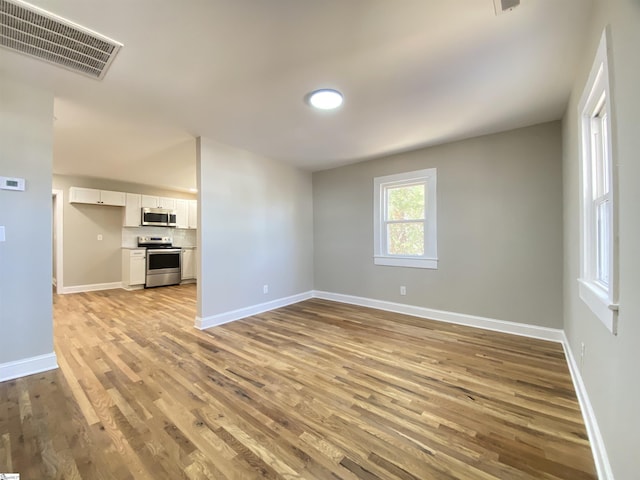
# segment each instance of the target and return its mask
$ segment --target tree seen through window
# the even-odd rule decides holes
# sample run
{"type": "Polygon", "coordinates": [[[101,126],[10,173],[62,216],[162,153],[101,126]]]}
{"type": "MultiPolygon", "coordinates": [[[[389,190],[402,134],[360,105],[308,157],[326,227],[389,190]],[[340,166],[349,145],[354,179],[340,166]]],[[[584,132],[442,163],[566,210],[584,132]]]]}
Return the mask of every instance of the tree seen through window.
{"type": "Polygon", "coordinates": [[[386,188],[386,221],[387,255],[423,256],[425,249],[425,225],[426,187],[424,183],[386,188]]]}

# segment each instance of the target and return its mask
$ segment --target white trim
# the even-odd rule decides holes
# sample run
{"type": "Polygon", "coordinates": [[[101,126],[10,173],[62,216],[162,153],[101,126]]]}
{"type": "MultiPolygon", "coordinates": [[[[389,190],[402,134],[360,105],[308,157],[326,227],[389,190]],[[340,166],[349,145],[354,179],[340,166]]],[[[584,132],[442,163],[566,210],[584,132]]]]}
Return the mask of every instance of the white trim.
{"type": "Polygon", "coordinates": [[[317,298],[362,306],[445,322],[528,337],[557,342],[563,342],[563,331],[559,329],[538,326],[488,318],[465,314],[427,308],[342,294],[320,291],[314,291],[313,296],[317,298]]]}
{"type": "Polygon", "coordinates": [[[406,172],[374,178],[373,206],[374,260],[375,265],[434,269],[438,269],[437,250],[437,168],[429,168],[416,171],[406,172]],[[411,184],[424,184],[426,188],[424,230],[424,254],[420,256],[400,256],[387,254],[387,244],[385,224],[386,220],[386,188],[398,186],[406,186],[411,184]]]}
{"type": "Polygon", "coordinates": [[[52,192],[52,198],[55,197],[55,212],[54,210],[56,229],[56,243],[54,247],[56,256],[56,268],[54,285],[56,286],[56,293],[60,294],[63,293],[64,288],[63,275],[63,267],[64,263],[63,254],[63,234],[64,230],[63,226],[64,194],[63,190],[53,189],[52,192]]]}
{"type": "Polygon", "coordinates": [[[368,307],[450,323],[534,338],[561,343],[564,337],[562,330],[558,329],[494,319],[403,304],[323,291],[311,291],[236,310],[202,318],[196,316],[195,327],[202,330],[227,323],[261,313],[313,298],[317,298],[344,303],[368,307]]]}
{"type": "Polygon", "coordinates": [[[36,356],[20,360],[0,364],[0,382],[10,380],[51,370],[58,368],[56,353],[54,352],[48,354],[36,356]]]}
{"type": "Polygon", "coordinates": [[[413,268],[417,268],[438,269],[438,259],[430,258],[399,257],[380,256],[374,255],[374,265],[391,266],[396,266],[413,268]]]}
{"type": "Polygon", "coordinates": [[[313,292],[309,291],[291,296],[282,298],[259,304],[231,311],[205,317],[196,317],[195,322],[195,327],[202,330],[227,323],[262,313],[313,298],[313,292]]]}
{"type": "Polygon", "coordinates": [[[95,291],[115,289],[122,288],[122,282],[110,282],[112,283],[89,284],[85,285],[71,286],[63,288],[61,294],[69,294],[86,292],[95,291]]]}
{"type": "Polygon", "coordinates": [[[583,279],[578,279],[579,297],[604,324],[609,331],[617,335],[618,314],[617,313],[618,305],[610,303],[608,296],[605,291],[597,288],[594,284],[583,279]]]}
{"type": "Polygon", "coordinates": [[[578,399],[588,435],[599,480],[614,480],[613,474],[606,450],[603,438],[600,431],[594,411],[589,399],[586,387],[581,376],[577,363],[571,349],[567,338],[563,332],[563,339],[562,343],[576,394],[578,399]]]}
{"type": "Polygon", "coordinates": [[[602,34],[590,73],[578,106],[580,139],[579,147],[580,163],[580,262],[579,297],[602,322],[612,334],[617,335],[618,269],[618,249],[616,240],[618,228],[618,215],[616,198],[618,182],[612,141],[614,134],[611,123],[612,119],[613,100],[609,76],[608,55],[608,27],[602,34]],[[597,256],[596,223],[596,213],[594,207],[594,194],[593,165],[598,162],[594,154],[592,120],[604,101],[607,137],[603,142],[606,149],[609,182],[608,187],[609,203],[609,216],[611,223],[608,233],[609,287],[605,287],[598,285],[596,261],[597,256]]]}
{"type": "Polygon", "coordinates": [[[123,283],[122,289],[123,289],[127,291],[132,291],[141,290],[145,288],[144,284],[125,286],[123,283]]]}

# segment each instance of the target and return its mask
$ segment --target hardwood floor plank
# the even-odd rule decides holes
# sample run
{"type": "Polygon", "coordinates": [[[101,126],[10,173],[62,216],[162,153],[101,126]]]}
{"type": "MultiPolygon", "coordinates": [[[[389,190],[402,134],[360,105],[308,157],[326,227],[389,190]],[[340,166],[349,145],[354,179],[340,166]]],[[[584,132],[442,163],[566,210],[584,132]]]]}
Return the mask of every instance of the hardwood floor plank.
{"type": "Polygon", "coordinates": [[[196,285],[187,285],[130,292],[119,290],[54,296],[54,336],[60,369],[0,384],[0,471],[15,471],[29,479],[209,479],[232,480],[263,479],[381,480],[450,479],[467,480],[596,479],[587,436],[562,348],[559,344],[315,299],[203,331],[193,328],[196,285]]]}

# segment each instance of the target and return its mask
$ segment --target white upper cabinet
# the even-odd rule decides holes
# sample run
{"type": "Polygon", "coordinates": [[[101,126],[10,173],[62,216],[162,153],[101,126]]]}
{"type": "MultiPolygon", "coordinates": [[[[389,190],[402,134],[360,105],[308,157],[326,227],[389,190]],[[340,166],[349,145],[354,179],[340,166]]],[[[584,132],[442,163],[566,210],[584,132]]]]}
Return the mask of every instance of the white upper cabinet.
{"type": "Polygon", "coordinates": [[[159,202],[160,208],[162,208],[172,210],[176,210],[176,199],[172,198],[159,197],[159,202]]]}
{"type": "Polygon", "coordinates": [[[163,197],[154,196],[146,195],[142,195],[142,207],[149,208],[160,208],[172,210],[176,210],[176,199],[163,197]]]}
{"type": "Polygon", "coordinates": [[[176,202],[176,227],[185,229],[189,228],[189,200],[177,199],[176,202]]]}
{"type": "Polygon", "coordinates": [[[141,225],[141,207],[142,207],[140,194],[126,193],[126,203],[123,216],[123,226],[128,227],[137,227],[141,225]]]}
{"type": "Polygon", "coordinates": [[[141,223],[141,208],[160,208],[172,210],[176,213],[176,227],[184,229],[197,229],[197,200],[178,199],[172,198],[137,194],[133,193],[102,190],[78,187],[69,187],[69,202],[91,204],[117,206],[125,207],[123,213],[123,227],[139,227],[141,223]]]}
{"type": "Polygon", "coordinates": [[[188,228],[193,229],[198,229],[197,218],[197,211],[198,207],[197,200],[189,200],[188,207],[188,228]]]}
{"type": "Polygon", "coordinates": [[[126,195],[124,192],[108,191],[100,190],[101,198],[101,204],[107,205],[118,206],[125,206],[126,202],[126,195]]]}
{"type": "Polygon", "coordinates": [[[155,196],[143,195],[141,195],[141,207],[148,208],[160,208],[159,203],[159,197],[155,196]]]}
{"type": "Polygon", "coordinates": [[[69,203],[87,203],[96,204],[100,202],[100,190],[91,189],[85,188],[71,187],[69,191],[69,203]]]}
{"type": "Polygon", "coordinates": [[[197,229],[197,200],[192,200],[176,199],[176,218],[177,228],[192,229],[197,229]]]}
{"type": "Polygon", "coordinates": [[[71,187],[69,190],[69,203],[76,203],[95,204],[113,206],[125,206],[126,200],[126,196],[124,192],[109,191],[76,187],[71,187]]]}

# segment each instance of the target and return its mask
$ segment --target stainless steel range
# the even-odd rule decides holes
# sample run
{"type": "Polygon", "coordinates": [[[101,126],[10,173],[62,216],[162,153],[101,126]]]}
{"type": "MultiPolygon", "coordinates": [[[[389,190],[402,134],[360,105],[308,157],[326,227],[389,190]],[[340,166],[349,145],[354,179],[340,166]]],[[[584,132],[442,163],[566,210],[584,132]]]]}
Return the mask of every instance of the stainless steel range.
{"type": "Polygon", "coordinates": [[[173,247],[171,237],[140,236],[138,239],[138,247],[146,247],[146,277],[145,288],[179,284],[181,280],[181,248],[173,247]]]}

